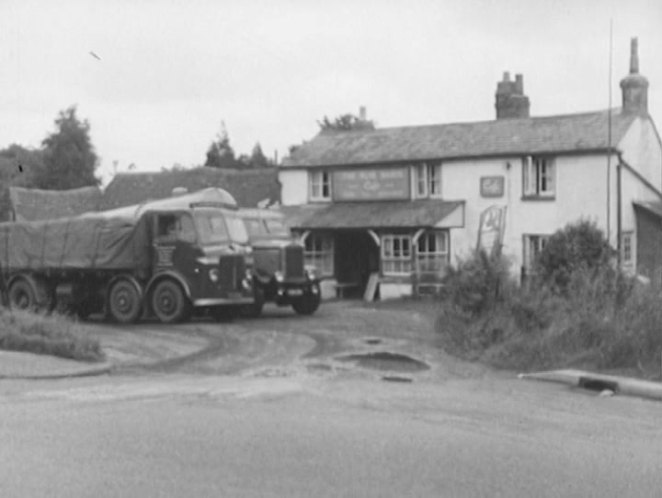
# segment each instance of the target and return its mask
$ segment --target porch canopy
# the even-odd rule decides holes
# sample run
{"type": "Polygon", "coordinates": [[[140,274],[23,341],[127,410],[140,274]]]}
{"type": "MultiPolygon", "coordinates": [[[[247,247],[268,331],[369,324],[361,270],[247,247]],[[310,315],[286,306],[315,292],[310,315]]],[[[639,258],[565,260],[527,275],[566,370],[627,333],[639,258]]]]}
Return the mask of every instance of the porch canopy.
{"type": "Polygon", "coordinates": [[[464,201],[439,201],[424,200],[420,201],[405,201],[355,202],[333,203],[326,205],[285,206],[282,208],[290,228],[302,230],[319,229],[366,229],[389,228],[451,228],[464,226],[464,201]]]}

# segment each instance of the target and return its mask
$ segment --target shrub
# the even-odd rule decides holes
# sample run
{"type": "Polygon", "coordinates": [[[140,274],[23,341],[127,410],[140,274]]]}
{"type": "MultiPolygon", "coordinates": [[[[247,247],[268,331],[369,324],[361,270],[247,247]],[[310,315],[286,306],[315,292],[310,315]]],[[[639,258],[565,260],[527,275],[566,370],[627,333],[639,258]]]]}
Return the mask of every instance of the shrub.
{"type": "Polygon", "coordinates": [[[543,282],[562,292],[566,290],[574,272],[585,270],[591,271],[608,266],[614,254],[603,234],[594,223],[584,220],[580,220],[554,233],[547,241],[536,261],[536,270],[543,282]]]}
{"type": "Polygon", "coordinates": [[[48,316],[21,311],[9,311],[0,307],[0,349],[16,351],[22,351],[56,356],[70,359],[86,361],[99,361],[105,358],[98,341],[85,335],[79,325],[61,316],[56,315],[48,316]]]}
{"type": "Polygon", "coordinates": [[[456,268],[450,267],[445,281],[448,296],[454,305],[458,306],[463,311],[474,315],[478,315],[490,309],[498,300],[509,284],[508,263],[503,257],[489,255],[483,250],[477,250],[468,259],[459,261],[456,268]]]}

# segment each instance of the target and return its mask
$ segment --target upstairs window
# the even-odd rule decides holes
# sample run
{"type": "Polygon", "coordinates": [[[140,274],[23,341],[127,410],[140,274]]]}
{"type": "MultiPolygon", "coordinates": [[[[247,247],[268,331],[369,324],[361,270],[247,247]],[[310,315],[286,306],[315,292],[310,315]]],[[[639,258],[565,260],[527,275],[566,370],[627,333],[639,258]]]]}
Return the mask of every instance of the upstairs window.
{"type": "Polygon", "coordinates": [[[414,166],[413,172],[414,178],[414,188],[415,198],[429,198],[427,197],[437,198],[441,197],[441,163],[431,164],[425,163],[414,166]]]}
{"type": "Polygon", "coordinates": [[[331,184],[330,173],[326,171],[309,171],[309,197],[311,201],[327,201],[331,199],[331,184]]]}
{"type": "Polygon", "coordinates": [[[531,198],[553,198],[555,195],[555,183],[556,169],[553,159],[548,157],[528,156],[523,159],[523,196],[531,198]]]}

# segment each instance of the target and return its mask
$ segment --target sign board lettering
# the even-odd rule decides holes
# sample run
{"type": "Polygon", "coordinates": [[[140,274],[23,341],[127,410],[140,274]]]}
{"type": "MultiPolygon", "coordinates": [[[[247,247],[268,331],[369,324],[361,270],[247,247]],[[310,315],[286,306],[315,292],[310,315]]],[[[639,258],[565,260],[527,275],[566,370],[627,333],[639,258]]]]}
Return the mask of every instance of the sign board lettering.
{"type": "Polygon", "coordinates": [[[480,195],[485,198],[496,197],[503,197],[504,193],[504,176],[486,176],[480,178],[480,195]]]}
{"type": "Polygon", "coordinates": [[[409,172],[407,168],[394,168],[380,169],[375,168],[371,169],[342,170],[333,172],[333,200],[338,201],[388,200],[404,200],[409,199],[410,192],[409,181],[409,172]]]}

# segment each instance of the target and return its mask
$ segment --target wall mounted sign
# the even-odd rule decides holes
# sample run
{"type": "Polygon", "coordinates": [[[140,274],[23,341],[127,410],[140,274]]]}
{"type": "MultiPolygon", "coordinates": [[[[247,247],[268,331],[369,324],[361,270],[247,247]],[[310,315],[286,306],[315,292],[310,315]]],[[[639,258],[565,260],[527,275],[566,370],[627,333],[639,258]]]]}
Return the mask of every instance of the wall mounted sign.
{"type": "Polygon", "coordinates": [[[491,198],[502,197],[504,194],[504,176],[485,176],[480,178],[480,193],[481,197],[491,198]]]}
{"type": "Polygon", "coordinates": [[[410,198],[409,172],[408,168],[375,168],[371,169],[362,169],[333,171],[333,200],[338,201],[390,200],[405,200],[410,198]]]}
{"type": "Polygon", "coordinates": [[[493,205],[483,211],[480,216],[479,225],[477,246],[478,250],[483,249],[491,254],[500,253],[505,231],[506,217],[506,206],[499,206],[493,205]]]}

